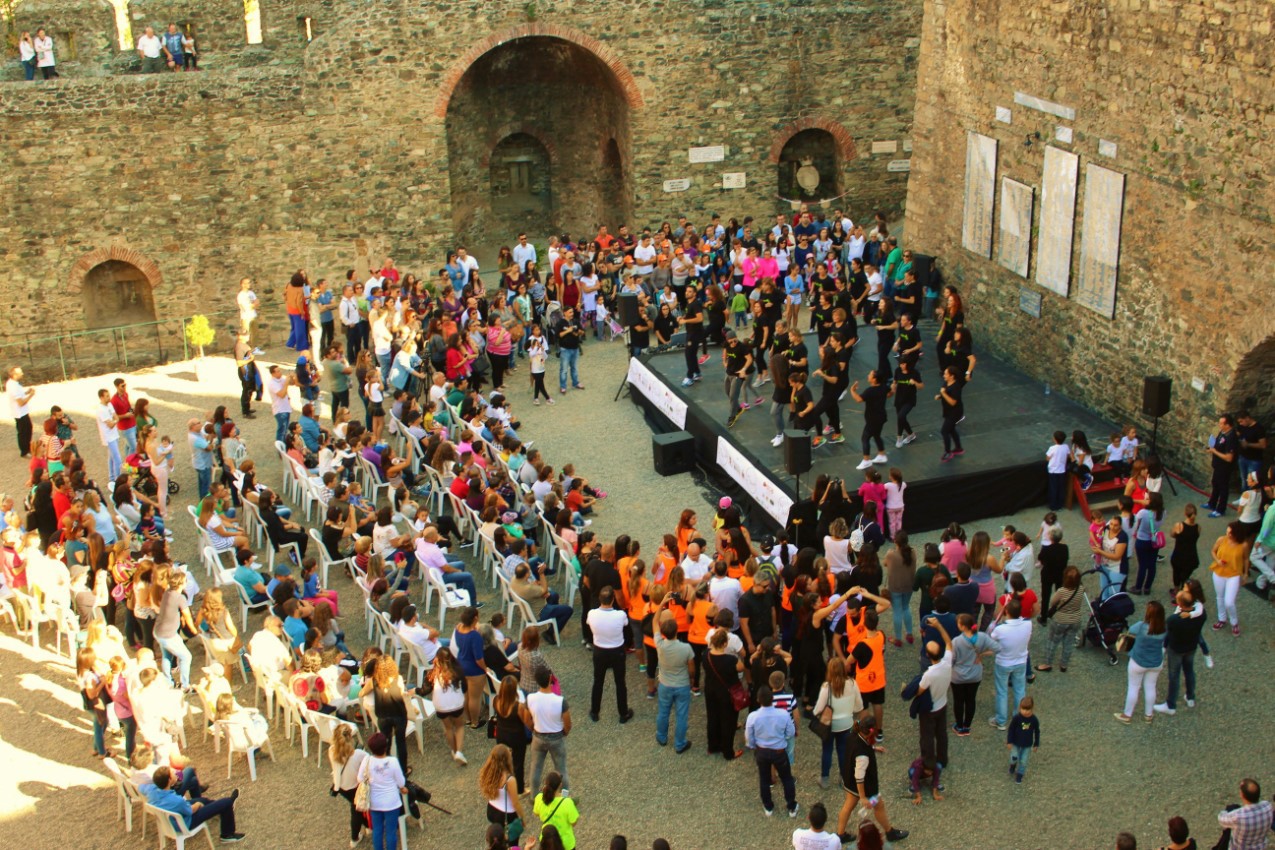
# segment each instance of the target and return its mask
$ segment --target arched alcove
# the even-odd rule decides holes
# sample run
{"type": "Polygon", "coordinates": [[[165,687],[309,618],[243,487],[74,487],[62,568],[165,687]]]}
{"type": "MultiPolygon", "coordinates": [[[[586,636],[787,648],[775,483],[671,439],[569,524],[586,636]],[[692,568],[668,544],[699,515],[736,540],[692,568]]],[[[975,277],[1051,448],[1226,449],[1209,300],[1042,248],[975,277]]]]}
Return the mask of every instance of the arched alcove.
{"type": "Polygon", "coordinates": [[[812,127],[795,132],[784,144],[779,154],[777,162],[779,194],[781,198],[811,202],[834,198],[840,194],[840,157],[837,141],[831,132],[822,128],[812,127]]]}
{"type": "Polygon", "coordinates": [[[131,263],[120,260],[106,260],[92,267],[84,277],[81,294],[85,315],[85,325],[90,328],[104,328],[156,320],[151,282],[146,272],[131,263]]]}
{"type": "Polygon", "coordinates": [[[515,132],[506,136],[495,145],[489,158],[491,225],[500,234],[516,233],[521,230],[539,232],[551,223],[553,205],[552,194],[552,173],[550,152],[542,141],[527,133],[515,132]]]}
{"type": "Polygon", "coordinates": [[[604,195],[607,209],[614,212],[614,217],[607,221],[613,231],[620,223],[629,223],[631,206],[630,201],[631,195],[625,173],[624,158],[617,139],[609,138],[604,148],[602,158],[602,173],[608,190],[604,195]]]}
{"type": "Polygon", "coordinates": [[[1275,430],[1275,335],[1272,335],[1251,350],[1242,358],[1234,376],[1227,399],[1227,410],[1235,414],[1245,409],[1270,430],[1275,430]]]}
{"type": "Polygon", "coordinates": [[[445,84],[445,116],[453,225],[457,239],[472,244],[497,243],[524,228],[536,236],[563,231],[585,233],[600,223],[614,224],[628,212],[627,191],[613,177],[624,172],[622,154],[628,147],[629,111],[635,96],[617,75],[615,58],[607,59],[569,35],[530,34],[495,43],[477,55],[455,82],[445,84]],[[530,196],[540,204],[520,207],[517,217],[510,217],[509,170],[501,160],[527,157],[526,172],[551,171],[551,191],[535,193],[539,181],[528,172],[530,196]],[[534,209],[538,218],[528,224],[521,210],[534,209]],[[511,156],[508,149],[516,137],[522,153],[511,156]]]}

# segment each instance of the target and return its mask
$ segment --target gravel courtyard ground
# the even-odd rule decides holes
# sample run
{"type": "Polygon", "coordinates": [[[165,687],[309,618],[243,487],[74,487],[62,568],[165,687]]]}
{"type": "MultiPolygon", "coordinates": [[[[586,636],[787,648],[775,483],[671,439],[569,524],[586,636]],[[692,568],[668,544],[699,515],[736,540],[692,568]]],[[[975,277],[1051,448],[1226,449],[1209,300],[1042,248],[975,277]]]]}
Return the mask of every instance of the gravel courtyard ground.
{"type": "MultiPolygon", "coordinates": [[[[952,740],[945,801],[913,808],[905,789],[905,768],[918,753],[915,726],[896,694],[916,666],[913,647],[888,651],[887,754],[882,757],[883,790],[892,817],[911,837],[902,846],[915,848],[1111,848],[1118,830],[1131,830],[1144,847],[1166,842],[1164,822],[1175,814],[1186,816],[1203,846],[1217,838],[1215,813],[1234,798],[1241,776],[1253,776],[1273,790],[1273,752],[1263,719],[1271,701],[1272,606],[1243,591],[1239,603],[1245,634],[1208,633],[1218,665],[1213,671],[1199,664],[1199,707],[1125,727],[1111,718],[1124,699],[1124,668],[1108,666],[1105,656],[1089,648],[1079,651],[1068,674],[1042,674],[1031,689],[1044,732],[1024,785],[1016,785],[1006,777],[1003,733],[989,729],[990,676],[980,695],[973,737],[952,740]]],[[[604,848],[613,833],[629,835],[631,847],[646,848],[661,835],[679,850],[789,847],[791,829],[804,823],[804,812],[819,799],[835,812],[843,798],[837,787],[819,789],[817,739],[802,729],[795,768],[802,822],[764,817],[751,758],[728,764],[705,755],[703,701],[694,701],[690,736],[695,746],[682,757],[654,743],[655,703],[643,699],[644,679],[631,660],[627,679],[637,718],[623,728],[606,709],[598,725],[588,721],[589,655],[580,647],[578,621],[571,623],[563,647],[548,650],[574,711],[575,727],[568,741],[571,784],[582,815],[576,833],[583,849],[604,848]]],[[[116,821],[114,792],[90,751],[90,724],[81,707],[66,660],[0,632],[0,833],[6,846],[68,846],[82,849],[142,847],[140,834],[127,835],[116,821]]],[[[652,470],[649,432],[636,406],[611,400],[625,367],[621,345],[590,345],[580,366],[587,390],[561,395],[554,407],[531,407],[525,364],[510,380],[524,432],[556,467],[573,460],[581,473],[609,492],[592,527],[605,539],[626,531],[650,547],[688,505],[707,515],[716,496],[699,475],[660,478],[652,470]]],[[[223,759],[200,739],[197,719],[188,726],[191,754],[217,796],[241,788],[239,827],[248,834],[247,845],[261,848],[346,846],[345,802],[330,798],[326,755],[319,769],[277,730],[271,733],[277,760],[259,763],[259,781],[248,781],[246,764],[236,762],[233,780],[226,780],[223,759]]],[[[229,360],[182,363],[130,375],[130,391],[152,398],[152,411],[178,446],[178,478],[183,492],[177,496],[170,524],[176,533],[175,557],[196,563],[192,532],[185,511],[196,486],[184,449],[185,422],[238,395],[229,360]]],[[[464,748],[471,764],[460,768],[449,759],[437,723],[426,724],[424,752],[412,751],[415,778],[454,816],[427,810],[423,829],[408,830],[411,848],[479,848],[485,823],[484,802],[475,782],[489,745],[481,733],[469,732],[464,748]]],[[[34,410],[60,404],[80,421],[80,442],[94,476],[105,478],[105,459],[89,412],[106,377],[38,387],[34,410]]],[[[280,470],[270,445],[273,421],[263,408],[255,420],[241,421],[247,441],[262,469],[260,481],[278,483],[280,470]]],[[[0,488],[19,494],[27,473],[13,454],[13,431],[8,421],[0,429],[0,488]]],[[[356,653],[365,634],[356,587],[342,575],[332,577],[348,613],[345,630],[356,653]]],[[[1017,516],[989,518],[976,526],[995,534],[1006,521],[1025,529],[1037,529],[1043,509],[1022,510],[1017,516]]],[[[1061,519],[1072,546],[1084,545],[1086,523],[1073,511],[1061,519]]],[[[1222,521],[1203,519],[1202,549],[1222,531],[1222,521]]],[[[1169,499],[1169,517],[1177,518],[1192,492],[1169,499]]],[[[251,690],[240,686],[240,700],[251,704],[251,690]]],[[[1156,587],[1165,588],[1167,564],[1156,587]]]]}

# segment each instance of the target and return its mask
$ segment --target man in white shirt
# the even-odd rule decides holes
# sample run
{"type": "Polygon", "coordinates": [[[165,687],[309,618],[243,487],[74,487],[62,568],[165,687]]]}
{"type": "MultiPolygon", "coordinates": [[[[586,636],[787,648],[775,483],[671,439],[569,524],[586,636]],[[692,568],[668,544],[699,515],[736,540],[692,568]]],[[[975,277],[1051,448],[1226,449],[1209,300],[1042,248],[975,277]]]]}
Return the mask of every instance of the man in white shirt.
{"type": "Polygon", "coordinates": [[[594,723],[598,721],[607,670],[611,671],[615,679],[617,706],[621,724],[627,723],[635,714],[628,706],[625,663],[624,630],[628,623],[628,613],[614,608],[614,590],[609,586],[601,589],[598,597],[599,607],[588,612],[587,621],[593,640],[593,675],[590,718],[594,723]]]}
{"type": "Polygon", "coordinates": [[[118,418],[113,407],[110,402],[110,391],[105,389],[99,389],[98,394],[99,407],[96,416],[100,439],[108,454],[109,479],[112,483],[121,474],[122,464],[119,448],[118,418]]]}
{"type": "Polygon", "coordinates": [[[360,317],[358,305],[353,284],[347,283],[342,290],[342,297],[338,307],[338,315],[346,336],[346,355],[351,359],[355,358],[360,347],[360,317]]]}
{"type": "Polygon", "coordinates": [[[457,257],[460,264],[470,272],[470,279],[479,272],[479,265],[477,260],[472,256],[468,254],[466,248],[462,246],[457,248],[457,257]]]}
{"type": "Polygon", "coordinates": [[[253,280],[249,277],[243,277],[240,282],[240,290],[236,297],[241,323],[241,333],[246,336],[250,335],[252,323],[258,318],[257,308],[258,298],[251,288],[253,280]]]}
{"type": "Polygon", "coordinates": [[[842,844],[838,834],[826,832],[824,828],[827,822],[827,812],[823,802],[817,802],[811,808],[808,814],[810,829],[796,829],[793,834],[792,843],[794,850],[841,850],[842,844]]]}
{"type": "Polygon", "coordinates": [[[954,658],[951,638],[937,618],[928,617],[925,624],[937,630],[943,640],[943,648],[935,641],[928,641],[925,648],[929,666],[921,675],[919,693],[928,693],[931,700],[931,710],[919,715],[920,752],[925,770],[932,773],[936,769],[936,763],[946,765],[948,761],[948,742],[946,718],[947,699],[952,675],[954,658]]]}
{"type": "Polygon", "coordinates": [[[884,281],[877,267],[869,263],[864,265],[864,270],[868,277],[867,303],[864,312],[864,319],[870,321],[874,317],[884,293],[884,281]]]}
{"type": "Polygon", "coordinates": [[[1032,620],[1022,618],[1021,600],[1011,598],[1005,606],[1003,621],[992,630],[989,637],[1001,647],[996,653],[994,666],[995,680],[995,716],[989,719],[990,724],[1004,732],[1008,719],[1008,689],[1012,685],[1014,692],[1014,706],[1018,705],[1026,693],[1026,684],[1028,649],[1032,631],[1032,620]]]}
{"type": "Polygon", "coordinates": [[[1066,444],[1066,434],[1062,431],[1055,431],[1053,435],[1054,443],[1046,450],[1048,481],[1048,504],[1051,511],[1059,511],[1063,509],[1064,504],[1067,464],[1070,453],[1069,448],[1066,444]]]}
{"type": "Polygon", "coordinates": [[[552,755],[555,767],[563,782],[562,797],[570,796],[565,739],[572,727],[570,712],[566,698],[552,692],[552,675],[547,667],[542,666],[536,669],[535,678],[539,690],[528,695],[525,702],[532,719],[533,736],[530,747],[532,758],[532,782],[530,788],[539,788],[546,755],[552,755]]]}
{"type": "Polygon", "coordinates": [[[681,563],[685,579],[688,583],[695,584],[702,580],[707,574],[712,565],[712,559],[701,551],[706,542],[698,538],[688,543],[685,557],[681,563]]]}
{"type": "Polygon", "coordinates": [[[147,26],[144,30],[144,34],[136,40],[136,48],[142,60],[142,73],[158,73],[164,70],[165,62],[161,55],[163,48],[162,41],[155,33],[152,27],[147,26]]]}
{"type": "Polygon", "coordinates": [[[272,413],[276,422],[275,441],[283,443],[287,434],[287,429],[292,411],[288,388],[298,384],[295,375],[285,375],[281,366],[277,364],[270,366],[269,378],[266,385],[270,397],[272,413]]]}
{"type": "Polygon", "coordinates": [[[645,278],[653,272],[653,265],[657,252],[651,241],[651,236],[644,233],[639,244],[634,250],[635,272],[639,277],[645,278]]]}
{"type": "Polygon", "coordinates": [[[1024,579],[1030,587],[1036,558],[1030,540],[1024,532],[1016,531],[1013,536],[1008,546],[1002,553],[1003,577],[1008,591],[1010,576],[1016,572],[1022,573],[1024,579]]]}
{"type": "Polygon", "coordinates": [[[432,664],[438,650],[446,641],[440,641],[439,633],[436,629],[420,624],[416,605],[408,605],[404,610],[398,628],[398,632],[401,639],[411,643],[420,650],[426,662],[432,664]]]}
{"type": "Polygon", "coordinates": [[[512,255],[514,261],[518,264],[521,271],[526,272],[527,262],[537,262],[537,253],[534,246],[528,243],[526,233],[518,233],[518,244],[513,248],[512,255]]]}
{"type": "Polygon", "coordinates": [[[737,626],[739,620],[739,599],[743,592],[741,583],[736,579],[729,577],[727,566],[724,561],[718,561],[714,567],[714,576],[709,583],[709,598],[721,610],[726,610],[730,611],[737,626]]]}
{"type": "Polygon", "coordinates": [[[23,371],[20,366],[15,366],[10,369],[5,389],[10,404],[11,414],[14,418],[20,454],[24,458],[30,456],[33,431],[29,411],[29,404],[36,391],[22,385],[23,371]]]}
{"type": "Polygon", "coordinates": [[[284,633],[281,619],[269,614],[264,620],[262,629],[254,634],[248,642],[247,653],[254,670],[272,678],[280,679],[291,665],[293,657],[289,640],[284,633]]]}

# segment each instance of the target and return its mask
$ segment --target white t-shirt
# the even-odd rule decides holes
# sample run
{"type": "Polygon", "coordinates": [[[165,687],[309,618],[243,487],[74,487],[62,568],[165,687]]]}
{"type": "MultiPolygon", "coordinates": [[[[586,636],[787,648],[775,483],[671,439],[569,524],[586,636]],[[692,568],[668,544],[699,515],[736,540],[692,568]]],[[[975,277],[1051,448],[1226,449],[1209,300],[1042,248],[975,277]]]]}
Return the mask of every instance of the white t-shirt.
{"type": "Polygon", "coordinates": [[[824,549],[830,572],[835,574],[850,571],[851,567],[849,555],[850,541],[847,539],[838,541],[829,535],[824,537],[824,549]]]}
{"type": "Polygon", "coordinates": [[[117,426],[108,424],[117,417],[111,404],[107,403],[99,406],[96,416],[100,439],[103,445],[120,440],[117,426]]]}
{"type": "Polygon", "coordinates": [[[639,244],[634,250],[634,257],[636,272],[641,275],[647,275],[652,273],[653,269],[653,261],[656,255],[656,250],[653,245],[647,245],[639,244]]]}
{"type": "Polygon", "coordinates": [[[25,399],[28,390],[16,379],[9,378],[6,383],[5,387],[10,403],[11,413],[15,420],[29,414],[29,404],[25,399]]]}
{"type": "Polygon", "coordinates": [[[612,608],[598,608],[590,611],[587,616],[587,622],[592,632],[594,645],[601,649],[614,649],[623,646],[624,641],[623,634],[624,627],[629,624],[627,612],[612,608]]]}
{"type": "MultiPolygon", "coordinates": [[[[743,650],[743,644],[742,639],[732,632],[728,632],[727,643],[727,653],[736,655],[743,650]]],[[[706,643],[710,643],[713,635],[720,628],[714,627],[708,630],[705,637],[706,643]]]]}
{"type": "Polygon", "coordinates": [[[851,237],[847,239],[847,254],[849,259],[862,259],[866,246],[866,238],[862,237],[851,237]]]}
{"type": "Polygon", "coordinates": [[[1139,442],[1137,438],[1131,438],[1126,436],[1121,438],[1119,445],[1122,457],[1131,459],[1135,458],[1139,446],[1139,442]]]}
{"type": "Polygon", "coordinates": [[[823,831],[817,833],[810,829],[796,829],[793,834],[792,845],[795,850],[839,850],[842,846],[840,839],[837,834],[823,831]]]}
{"type": "Polygon", "coordinates": [[[953,655],[951,650],[945,650],[943,657],[937,662],[928,667],[921,675],[921,686],[927,688],[932,701],[932,710],[937,711],[946,707],[948,690],[951,682],[953,661],[953,655]]]}
{"type": "Polygon", "coordinates": [[[35,52],[33,44],[25,40],[19,41],[20,57],[20,61],[24,62],[28,62],[35,58],[35,52]]]}
{"type": "Polygon", "coordinates": [[[1046,453],[1047,459],[1047,471],[1051,474],[1062,474],[1066,472],[1066,464],[1069,453],[1067,446],[1064,444],[1055,444],[1050,446],[1046,453]]]}
{"type": "Polygon", "coordinates": [[[51,67],[55,65],[55,60],[53,50],[53,41],[51,37],[46,36],[43,38],[36,38],[34,41],[34,46],[38,59],[37,65],[40,67],[51,67]]]}
{"type": "Polygon", "coordinates": [[[271,409],[273,414],[290,414],[292,410],[288,390],[288,385],[285,375],[278,378],[271,378],[266,382],[271,398],[271,409]]]}
{"type": "Polygon", "coordinates": [[[875,272],[868,278],[869,290],[868,300],[876,302],[880,301],[884,292],[884,286],[882,277],[879,272],[875,272]]]}
{"type": "Polygon", "coordinates": [[[472,272],[477,273],[479,270],[479,265],[477,260],[471,255],[467,255],[461,262],[463,266],[472,272]]]}
{"type": "Polygon", "coordinates": [[[526,699],[527,708],[533,718],[533,729],[536,733],[545,734],[561,733],[564,728],[562,714],[568,710],[565,698],[559,695],[537,691],[528,695],[526,699]]]}
{"type": "Polygon", "coordinates": [[[137,49],[142,52],[144,57],[153,59],[159,57],[161,53],[162,45],[161,39],[155,35],[146,36],[145,34],[137,39],[136,44],[137,49]]]}
{"type": "Polygon", "coordinates": [[[993,629],[989,636],[1001,647],[995,658],[996,666],[1009,667],[1027,663],[1028,648],[1032,631],[1032,622],[1023,618],[1005,620],[993,629]]]}
{"type": "Polygon", "coordinates": [[[237,296],[237,303],[242,320],[246,321],[250,321],[256,318],[258,314],[256,310],[257,296],[250,290],[241,290],[237,296]]]}
{"type": "Polygon", "coordinates": [[[681,564],[686,581],[696,583],[704,578],[712,564],[712,558],[702,553],[698,560],[693,561],[688,557],[684,558],[681,564]]]}
{"type": "Polygon", "coordinates": [[[712,602],[720,609],[731,610],[736,626],[739,622],[739,616],[738,605],[739,599],[743,592],[741,583],[736,579],[728,577],[714,577],[709,584],[709,595],[712,602]]]}

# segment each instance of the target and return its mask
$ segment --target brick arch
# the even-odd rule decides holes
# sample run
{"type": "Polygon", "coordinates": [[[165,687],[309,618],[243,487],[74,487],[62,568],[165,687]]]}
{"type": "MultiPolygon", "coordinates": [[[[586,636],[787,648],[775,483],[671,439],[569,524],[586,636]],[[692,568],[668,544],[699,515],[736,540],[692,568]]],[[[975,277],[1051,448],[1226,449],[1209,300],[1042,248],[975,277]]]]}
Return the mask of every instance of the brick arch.
{"type": "Polygon", "coordinates": [[[569,42],[593,54],[611,70],[629,106],[636,109],[644,106],[644,101],[633,76],[624,62],[606,45],[597,39],[578,30],[556,24],[532,22],[511,28],[487,37],[468,50],[443,79],[434,111],[436,118],[445,119],[451,96],[466,72],[481,56],[507,42],[522,38],[535,37],[553,38],[569,42]]]}
{"type": "Polygon", "coordinates": [[[544,147],[548,155],[551,167],[557,167],[559,163],[559,157],[557,146],[540,130],[529,125],[511,122],[503,125],[493,132],[489,132],[484,154],[480,162],[480,167],[487,169],[490,165],[490,156],[496,145],[508,137],[515,134],[525,134],[535,139],[544,147]]]}
{"type": "Polygon", "coordinates": [[[770,164],[778,164],[784,147],[796,134],[809,129],[821,129],[832,135],[843,161],[848,161],[857,157],[857,150],[850,132],[838,122],[818,117],[814,118],[804,118],[786,125],[774,133],[769,158],[770,164]]]}
{"type": "Polygon", "coordinates": [[[123,245],[113,245],[108,248],[99,248],[80,257],[72,267],[66,289],[67,294],[78,295],[82,292],[84,282],[89,272],[101,263],[113,260],[129,263],[141,271],[145,276],[154,293],[163,281],[159,267],[151,260],[139,252],[123,245]]]}

